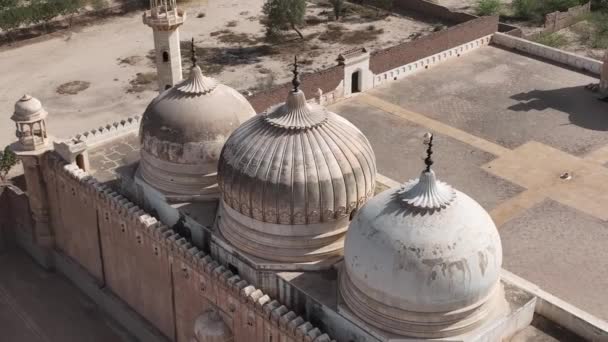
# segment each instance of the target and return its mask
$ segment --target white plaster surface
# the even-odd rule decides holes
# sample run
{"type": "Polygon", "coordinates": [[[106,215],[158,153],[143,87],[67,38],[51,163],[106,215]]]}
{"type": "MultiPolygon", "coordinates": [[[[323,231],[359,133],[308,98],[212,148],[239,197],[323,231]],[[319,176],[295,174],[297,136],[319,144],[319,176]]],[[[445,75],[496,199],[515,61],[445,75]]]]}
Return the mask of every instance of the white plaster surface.
{"type": "Polygon", "coordinates": [[[600,75],[602,69],[603,63],[594,59],[578,55],[573,53],[550,47],[524,39],[501,33],[495,33],[492,39],[492,42],[498,45],[518,50],[524,52],[556,62],[564,64],[574,68],[585,70],[594,74],[600,75]]]}

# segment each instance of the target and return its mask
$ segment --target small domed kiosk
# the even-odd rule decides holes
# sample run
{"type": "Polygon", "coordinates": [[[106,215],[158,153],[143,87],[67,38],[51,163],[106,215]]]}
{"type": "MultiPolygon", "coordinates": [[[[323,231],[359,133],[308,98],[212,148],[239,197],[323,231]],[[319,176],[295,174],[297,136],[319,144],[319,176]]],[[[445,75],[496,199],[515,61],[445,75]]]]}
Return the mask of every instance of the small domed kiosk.
{"type": "Polygon", "coordinates": [[[303,91],[299,89],[299,81],[296,61],[294,71],[293,90],[289,91],[286,102],[271,108],[261,115],[247,121],[232,134],[225,145],[219,162],[218,177],[222,195],[220,219],[218,223],[222,236],[241,251],[262,259],[279,263],[295,263],[314,262],[342,254],[344,238],[351,214],[363,205],[373,194],[375,183],[376,167],[375,156],[367,139],[355,126],[345,119],[319,105],[307,102],[303,91]]]}
{"type": "Polygon", "coordinates": [[[39,148],[44,147],[49,144],[46,128],[46,118],[48,114],[39,100],[30,95],[26,94],[17,101],[14,108],[14,112],[11,118],[16,123],[16,135],[19,141],[19,149],[25,151],[33,151],[39,148]]]}
{"type": "Polygon", "coordinates": [[[217,165],[221,150],[226,140],[238,126],[256,114],[247,99],[235,90],[219,83],[214,79],[204,76],[196,61],[194,53],[194,43],[192,43],[193,64],[189,78],[162,93],[150,103],[143,114],[140,131],[140,137],[142,145],[139,172],[146,183],[168,195],[186,195],[215,198],[219,198],[219,191],[217,187],[217,165]]]}
{"type": "Polygon", "coordinates": [[[437,338],[453,336],[468,332],[480,325],[496,306],[501,297],[500,273],[502,261],[502,250],[500,238],[495,225],[487,212],[474,200],[465,194],[438,180],[431,168],[432,137],[429,133],[427,166],[418,179],[407,182],[400,188],[389,189],[370,200],[357,214],[351,224],[346,238],[344,266],[340,274],[339,289],[341,297],[350,311],[361,320],[381,330],[402,336],[418,338],[437,338]]]}

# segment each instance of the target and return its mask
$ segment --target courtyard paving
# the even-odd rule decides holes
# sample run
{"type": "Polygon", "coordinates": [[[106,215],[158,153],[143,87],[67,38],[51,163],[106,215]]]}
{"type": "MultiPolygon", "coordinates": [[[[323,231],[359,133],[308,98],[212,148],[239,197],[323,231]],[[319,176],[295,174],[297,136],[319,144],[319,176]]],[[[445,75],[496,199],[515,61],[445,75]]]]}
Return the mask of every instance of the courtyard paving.
{"type": "Polygon", "coordinates": [[[409,77],[352,97],[329,107],[353,122],[366,134],[376,153],[379,172],[400,182],[417,177],[423,167],[424,148],[421,137],[425,131],[432,131],[437,137],[434,157],[437,176],[478,200],[491,214],[497,224],[503,243],[505,268],[537,284],[546,290],[604,320],[608,320],[608,233],[608,128],[608,104],[599,101],[583,87],[598,80],[593,77],[495,47],[485,47],[454,60],[448,61],[409,77]],[[565,180],[559,177],[566,171],[572,178],[565,180]]]}

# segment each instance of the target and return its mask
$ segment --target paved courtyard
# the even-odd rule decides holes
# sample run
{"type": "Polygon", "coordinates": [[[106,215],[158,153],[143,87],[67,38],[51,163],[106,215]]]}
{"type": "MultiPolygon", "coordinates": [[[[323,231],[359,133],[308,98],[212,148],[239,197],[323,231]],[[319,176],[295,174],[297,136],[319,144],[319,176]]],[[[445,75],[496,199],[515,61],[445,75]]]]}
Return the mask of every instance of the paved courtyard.
{"type": "Polygon", "coordinates": [[[477,199],[491,214],[499,228],[503,243],[505,268],[539,285],[544,289],[603,319],[608,319],[608,216],[608,104],[597,100],[583,86],[598,80],[586,75],[495,47],[485,47],[457,59],[440,64],[430,69],[335,104],[331,108],[356,124],[368,137],[377,155],[379,172],[400,182],[417,177],[423,167],[424,148],[421,137],[425,131],[432,131],[437,137],[434,157],[437,176],[477,199]],[[563,172],[569,172],[570,179],[560,179],[563,172]]]}
{"type": "Polygon", "coordinates": [[[0,342],[52,342],[56,341],[67,342],[121,342],[134,341],[119,328],[108,320],[91,301],[67,280],[58,274],[45,271],[21,251],[7,251],[0,254],[0,342]]]}

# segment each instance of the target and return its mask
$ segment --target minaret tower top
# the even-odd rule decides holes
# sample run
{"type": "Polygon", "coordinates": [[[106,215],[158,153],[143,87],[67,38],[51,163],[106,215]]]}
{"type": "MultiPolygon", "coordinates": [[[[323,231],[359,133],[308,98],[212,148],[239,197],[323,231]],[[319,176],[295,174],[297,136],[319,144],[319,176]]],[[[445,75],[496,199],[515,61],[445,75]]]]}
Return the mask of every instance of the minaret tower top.
{"type": "Polygon", "coordinates": [[[146,11],[143,16],[144,23],[154,29],[165,31],[174,30],[184,23],[186,18],[185,14],[182,10],[177,8],[176,0],[150,0],[150,10],[146,11]]]}
{"type": "Polygon", "coordinates": [[[177,7],[176,0],[150,0],[150,10],[144,12],[142,22],[153,29],[156,60],[158,76],[159,93],[173,86],[182,80],[182,71],[180,45],[179,32],[178,28],[183,24],[186,18],[185,12],[177,7]]]}

